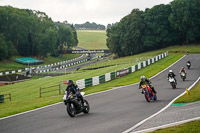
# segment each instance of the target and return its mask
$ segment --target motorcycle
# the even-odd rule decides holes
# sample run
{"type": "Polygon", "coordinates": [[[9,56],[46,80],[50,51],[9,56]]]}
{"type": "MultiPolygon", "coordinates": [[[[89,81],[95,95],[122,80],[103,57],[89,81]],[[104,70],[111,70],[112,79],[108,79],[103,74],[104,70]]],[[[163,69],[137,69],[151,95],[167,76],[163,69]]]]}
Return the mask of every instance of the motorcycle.
{"type": "Polygon", "coordinates": [[[147,102],[150,102],[152,100],[156,101],[157,100],[157,96],[156,95],[151,89],[148,85],[143,85],[141,86],[144,93],[145,98],[147,102]]]}
{"type": "Polygon", "coordinates": [[[169,77],[169,81],[173,89],[177,88],[176,87],[176,83],[174,78],[173,77],[169,77]]]}
{"type": "Polygon", "coordinates": [[[180,74],[182,80],[185,81],[186,77],[186,73],[182,72],[180,74]]]}
{"type": "MultiPolygon", "coordinates": [[[[71,93],[67,96],[66,92],[65,95],[63,97],[64,104],[66,105],[66,110],[69,116],[72,117],[73,117],[78,114],[83,112],[84,113],[86,114],[89,113],[90,107],[88,102],[86,102],[88,101],[84,99],[84,104],[82,107],[81,100],[75,95],[74,95],[71,93]]],[[[80,92],[83,97],[85,93],[84,92],[80,92]]]]}
{"type": "Polygon", "coordinates": [[[187,63],[187,68],[190,69],[191,65],[190,63],[187,63]]]}

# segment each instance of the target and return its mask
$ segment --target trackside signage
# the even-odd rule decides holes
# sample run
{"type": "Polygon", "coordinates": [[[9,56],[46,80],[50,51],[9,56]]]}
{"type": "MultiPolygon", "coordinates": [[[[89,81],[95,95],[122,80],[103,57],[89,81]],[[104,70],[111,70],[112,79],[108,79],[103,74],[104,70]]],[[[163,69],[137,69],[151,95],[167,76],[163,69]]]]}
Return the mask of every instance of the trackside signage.
{"type": "Polygon", "coordinates": [[[128,69],[124,69],[120,70],[116,72],[116,76],[119,77],[127,75],[129,71],[128,69]]]}

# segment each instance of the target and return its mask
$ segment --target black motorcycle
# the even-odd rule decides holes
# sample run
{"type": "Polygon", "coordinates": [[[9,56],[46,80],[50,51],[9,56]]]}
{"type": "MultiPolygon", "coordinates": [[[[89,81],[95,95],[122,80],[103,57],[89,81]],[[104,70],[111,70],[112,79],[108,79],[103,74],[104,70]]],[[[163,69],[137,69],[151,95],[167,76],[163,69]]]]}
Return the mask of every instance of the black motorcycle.
{"type": "Polygon", "coordinates": [[[187,68],[190,69],[191,65],[192,64],[187,62],[187,68]]]}
{"type": "MultiPolygon", "coordinates": [[[[78,114],[82,112],[86,114],[89,113],[90,107],[88,102],[86,102],[88,101],[84,99],[84,104],[82,107],[81,100],[79,98],[71,93],[67,96],[66,93],[63,97],[64,102],[66,106],[66,110],[70,117],[73,117],[78,114]]],[[[85,93],[83,92],[81,92],[82,97],[85,93]]]]}

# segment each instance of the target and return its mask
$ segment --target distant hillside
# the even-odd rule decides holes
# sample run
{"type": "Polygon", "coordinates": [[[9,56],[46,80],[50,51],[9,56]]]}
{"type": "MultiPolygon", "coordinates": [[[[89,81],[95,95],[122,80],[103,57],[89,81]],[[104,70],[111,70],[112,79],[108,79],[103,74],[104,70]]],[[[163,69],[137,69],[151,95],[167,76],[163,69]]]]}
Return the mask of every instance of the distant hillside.
{"type": "Polygon", "coordinates": [[[81,30],[81,29],[88,30],[105,30],[106,27],[104,25],[93,23],[95,22],[89,23],[91,22],[86,22],[82,24],[76,24],[74,25],[76,29],[81,30]]]}

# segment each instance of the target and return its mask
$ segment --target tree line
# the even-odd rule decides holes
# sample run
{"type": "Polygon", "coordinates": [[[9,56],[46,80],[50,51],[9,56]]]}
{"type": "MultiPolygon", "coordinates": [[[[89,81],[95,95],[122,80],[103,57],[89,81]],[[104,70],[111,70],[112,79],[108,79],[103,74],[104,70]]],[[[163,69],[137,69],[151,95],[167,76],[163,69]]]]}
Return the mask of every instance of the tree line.
{"type": "Polygon", "coordinates": [[[77,36],[76,31],[73,25],[68,24],[66,20],[64,23],[58,22],[53,22],[51,18],[47,16],[44,12],[26,9],[22,9],[14,8],[10,6],[0,6],[0,60],[4,59],[8,59],[14,55],[28,56],[47,57],[48,53],[56,57],[59,53],[59,50],[68,49],[78,44],[77,36]]]}
{"type": "Polygon", "coordinates": [[[162,48],[173,45],[181,45],[198,44],[200,41],[200,0],[174,0],[169,4],[163,5],[165,4],[158,5],[153,7],[153,8],[142,11],[138,9],[133,9],[131,13],[120,20],[120,22],[112,26],[107,29],[107,45],[111,52],[116,54],[119,56],[125,56],[162,48]]]}
{"type": "Polygon", "coordinates": [[[82,24],[75,24],[75,28],[78,29],[91,30],[105,30],[105,26],[100,24],[97,24],[93,22],[92,23],[88,22],[86,22],[82,24]]]}

